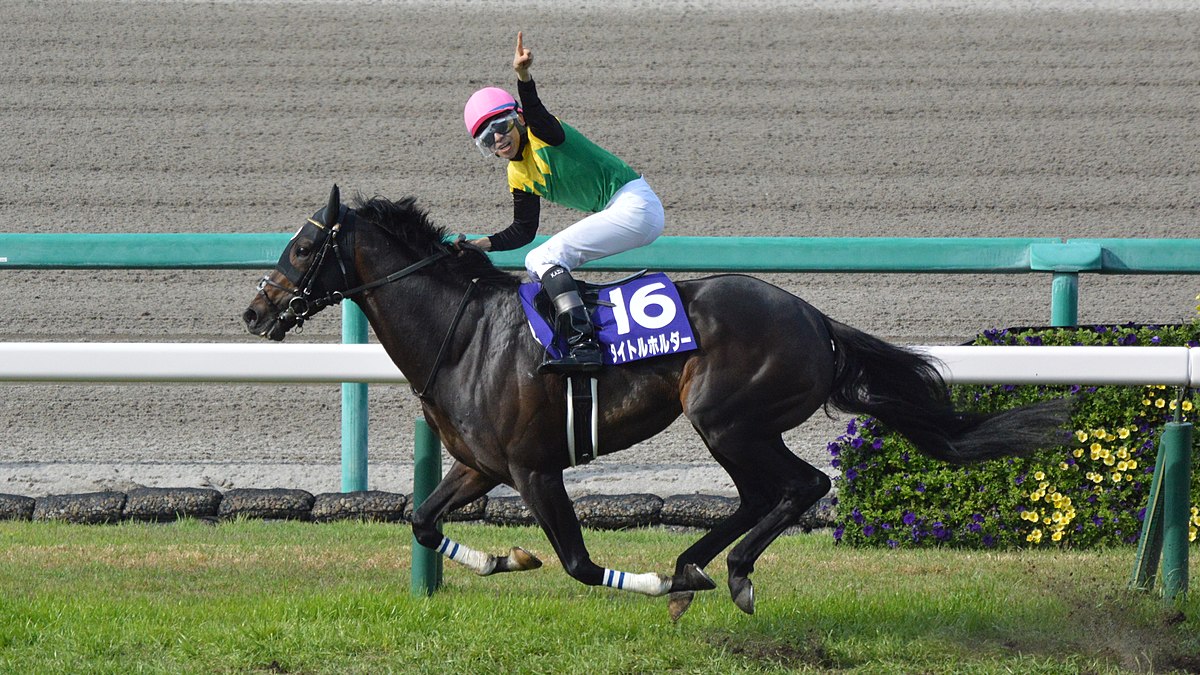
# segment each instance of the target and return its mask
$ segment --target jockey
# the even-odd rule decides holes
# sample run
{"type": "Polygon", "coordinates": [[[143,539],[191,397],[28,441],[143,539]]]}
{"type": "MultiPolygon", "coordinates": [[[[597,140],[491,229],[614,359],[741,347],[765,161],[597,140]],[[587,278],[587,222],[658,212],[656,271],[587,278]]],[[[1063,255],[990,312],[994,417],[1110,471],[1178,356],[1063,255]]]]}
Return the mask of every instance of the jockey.
{"type": "Polygon", "coordinates": [[[529,72],[533,56],[518,32],[514,61],[520,105],[506,90],[490,87],[475,92],[466,103],[463,120],[482,155],[508,159],[507,176],[513,199],[513,222],[493,235],[469,242],[485,250],[498,251],[517,249],[532,241],[539,227],[541,198],[591,214],[560,232],[525,256],[525,265],[530,278],[541,283],[555,309],[555,331],[569,345],[569,355],[542,363],[538,372],[576,373],[597,371],[602,365],[602,353],[590,318],[570,271],[583,263],[649,244],[660,235],[664,226],[664,206],[645,180],[624,162],[550,114],[540,100],[529,72]]]}

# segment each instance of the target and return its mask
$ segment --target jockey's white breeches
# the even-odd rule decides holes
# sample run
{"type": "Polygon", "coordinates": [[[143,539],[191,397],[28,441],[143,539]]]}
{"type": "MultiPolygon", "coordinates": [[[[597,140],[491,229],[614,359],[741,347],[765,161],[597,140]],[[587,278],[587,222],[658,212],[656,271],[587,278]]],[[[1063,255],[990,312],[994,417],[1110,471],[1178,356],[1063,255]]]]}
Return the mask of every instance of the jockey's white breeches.
{"type": "Polygon", "coordinates": [[[603,209],[566,228],[527,254],[525,264],[529,276],[536,281],[552,266],[561,266],[569,271],[589,261],[599,259],[649,244],[661,234],[665,223],[664,209],[660,200],[643,178],[639,177],[620,188],[603,209]]]}

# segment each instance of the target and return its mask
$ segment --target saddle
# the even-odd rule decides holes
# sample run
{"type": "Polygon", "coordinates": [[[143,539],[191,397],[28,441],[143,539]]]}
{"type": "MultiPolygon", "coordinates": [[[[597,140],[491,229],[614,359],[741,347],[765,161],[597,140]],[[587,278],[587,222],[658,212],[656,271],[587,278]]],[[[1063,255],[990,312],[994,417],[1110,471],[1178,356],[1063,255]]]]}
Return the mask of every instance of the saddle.
{"type": "MultiPolygon", "coordinates": [[[[586,375],[570,375],[565,378],[565,394],[567,406],[567,433],[569,460],[571,467],[585,464],[595,459],[598,443],[598,410],[597,381],[594,377],[586,375]]],[[[613,306],[600,299],[601,291],[635,280],[647,274],[647,270],[642,270],[623,278],[608,282],[597,283],[575,280],[580,296],[589,312],[593,315],[598,306],[613,306]]],[[[533,309],[551,326],[554,322],[554,310],[551,299],[542,288],[533,298],[533,309]]]]}
{"type": "MultiPolygon", "coordinates": [[[[601,292],[606,289],[620,286],[640,278],[649,273],[644,269],[617,280],[596,283],[580,280],[575,281],[582,299],[589,312],[594,314],[596,308],[600,306],[612,307],[612,303],[605,302],[600,299],[601,292]]],[[[533,305],[538,314],[549,324],[553,326],[554,318],[554,309],[551,300],[545,290],[541,288],[533,299],[533,305]]]]}

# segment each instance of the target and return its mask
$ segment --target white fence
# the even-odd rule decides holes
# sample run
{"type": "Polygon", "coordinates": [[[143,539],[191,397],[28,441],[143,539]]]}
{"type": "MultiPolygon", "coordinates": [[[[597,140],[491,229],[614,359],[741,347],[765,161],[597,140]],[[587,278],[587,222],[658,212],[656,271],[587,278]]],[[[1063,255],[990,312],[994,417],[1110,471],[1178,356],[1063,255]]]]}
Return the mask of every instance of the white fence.
{"type": "MultiPolygon", "coordinates": [[[[378,344],[279,344],[265,343],[0,343],[0,381],[121,382],[336,382],[403,383],[407,381],[378,344]]],[[[963,384],[1154,384],[1200,387],[1200,350],[1183,347],[1148,347],[936,346],[916,348],[940,360],[946,381],[963,384]]]]}

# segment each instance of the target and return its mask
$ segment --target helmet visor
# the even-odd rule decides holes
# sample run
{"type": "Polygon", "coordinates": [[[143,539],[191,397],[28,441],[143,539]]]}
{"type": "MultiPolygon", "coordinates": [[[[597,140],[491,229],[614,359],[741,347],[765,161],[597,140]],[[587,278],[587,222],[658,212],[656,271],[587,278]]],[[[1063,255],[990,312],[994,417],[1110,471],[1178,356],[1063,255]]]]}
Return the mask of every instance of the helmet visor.
{"type": "Polygon", "coordinates": [[[482,155],[486,157],[494,155],[497,141],[497,135],[503,136],[508,134],[518,122],[518,115],[515,110],[491,120],[481,128],[475,137],[475,143],[482,155]]]}

